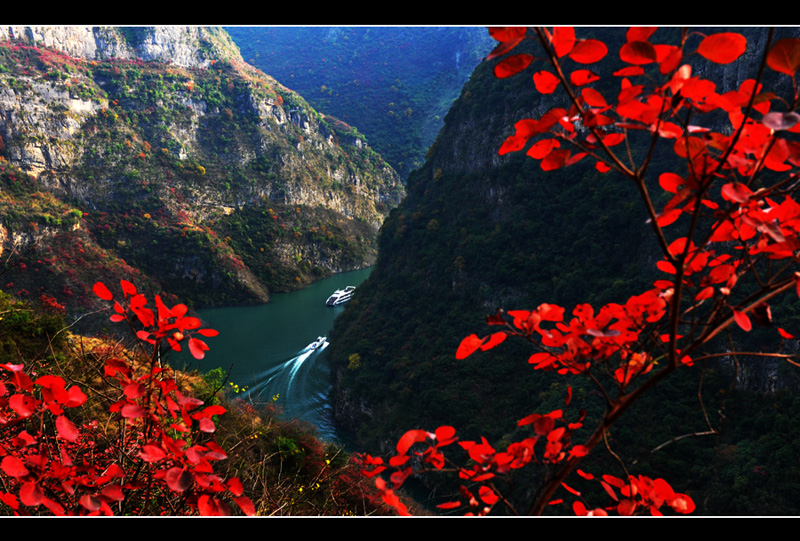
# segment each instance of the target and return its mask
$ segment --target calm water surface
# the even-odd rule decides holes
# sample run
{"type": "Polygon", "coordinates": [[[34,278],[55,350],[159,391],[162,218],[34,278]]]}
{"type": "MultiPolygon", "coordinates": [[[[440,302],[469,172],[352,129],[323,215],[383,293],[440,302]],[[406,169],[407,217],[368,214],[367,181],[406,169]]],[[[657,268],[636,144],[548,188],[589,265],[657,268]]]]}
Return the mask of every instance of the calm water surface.
{"type": "Polygon", "coordinates": [[[255,402],[266,402],[276,397],[286,419],[300,418],[317,426],[319,438],[338,443],[339,438],[332,423],[329,401],[330,373],[326,346],[311,351],[308,346],[320,336],[327,336],[337,315],[343,310],[345,306],[327,307],[324,300],[335,290],[350,285],[359,286],[369,275],[371,268],[341,274],[319,281],[304,289],[295,292],[273,295],[270,302],[261,306],[216,308],[198,311],[207,326],[219,330],[220,336],[206,339],[210,349],[202,361],[191,359],[190,367],[204,372],[219,367],[226,371],[231,370],[229,381],[246,388],[244,397],[255,402]]]}

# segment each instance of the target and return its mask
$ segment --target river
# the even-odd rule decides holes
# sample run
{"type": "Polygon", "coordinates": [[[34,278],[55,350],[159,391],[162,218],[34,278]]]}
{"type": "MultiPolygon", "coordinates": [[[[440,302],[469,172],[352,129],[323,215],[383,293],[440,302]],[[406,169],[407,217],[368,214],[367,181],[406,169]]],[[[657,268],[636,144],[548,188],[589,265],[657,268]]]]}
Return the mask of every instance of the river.
{"type": "Polygon", "coordinates": [[[198,314],[207,326],[219,331],[220,335],[206,340],[210,348],[203,360],[190,359],[189,367],[205,372],[217,368],[231,370],[229,381],[247,390],[239,393],[240,397],[257,402],[274,401],[281,407],[285,419],[302,419],[316,425],[318,437],[327,441],[343,443],[332,422],[329,399],[330,387],[330,368],[326,349],[329,342],[316,349],[310,349],[310,345],[321,336],[327,337],[337,315],[344,309],[344,305],[329,307],[324,303],[333,291],[349,285],[359,286],[370,275],[370,269],[343,273],[324,279],[298,291],[273,295],[269,303],[256,306],[219,308],[199,310],[198,314]]]}

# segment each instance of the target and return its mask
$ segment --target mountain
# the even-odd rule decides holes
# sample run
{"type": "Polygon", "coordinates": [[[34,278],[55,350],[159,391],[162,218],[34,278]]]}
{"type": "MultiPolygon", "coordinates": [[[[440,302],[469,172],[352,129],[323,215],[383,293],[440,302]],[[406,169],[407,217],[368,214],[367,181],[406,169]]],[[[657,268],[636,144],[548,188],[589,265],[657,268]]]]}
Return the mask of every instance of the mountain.
{"type": "Polygon", "coordinates": [[[462,338],[473,332],[484,335],[486,315],[504,309],[526,309],[546,301],[564,306],[578,302],[605,303],[648,283],[647,235],[638,224],[645,223],[644,215],[621,183],[610,182],[592,167],[579,164],[563,171],[542,172],[537,162],[523,155],[498,156],[497,151],[515,120],[533,115],[548,105],[532,99],[528,78],[495,79],[490,62],[479,65],[445,118],[445,123],[423,166],[411,174],[407,182],[407,197],[386,219],[379,238],[379,257],[372,273],[334,325],[330,349],[335,375],[334,407],[338,418],[369,449],[374,449],[410,428],[452,424],[467,437],[504,437],[506,428],[492,421],[501,410],[504,417],[527,416],[548,376],[530,378],[528,364],[467,359],[457,362],[453,356],[462,338]],[[349,360],[354,354],[361,360],[355,370],[349,360]]]}
{"type": "Polygon", "coordinates": [[[0,253],[4,264],[1,288],[22,298],[48,295],[75,312],[91,308],[90,288],[96,279],[135,278],[155,290],[168,292],[195,306],[263,302],[273,292],[290,290],[329,274],[372,265],[376,255],[375,235],[386,214],[403,198],[404,189],[396,172],[373,151],[353,126],[316,111],[302,97],[243,61],[236,45],[223,29],[196,27],[6,27],[0,28],[0,231],[0,253]]]}
{"type": "MultiPolygon", "coordinates": [[[[485,318],[498,310],[529,310],[545,302],[570,308],[582,301],[597,307],[648,289],[658,275],[655,265],[658,251],[648,235],[644,211],[624,179],[598,173],[590,164],[543,172],[538,161],[517,153],[498,155],[498,150],[519,119],[538,118],[555,104],[551,97],[537,93],[529,76],[496,79],[489,61],[477,67],[450,110],[423,166],[409,175],[406,199],[390,213],[381,230],[377,265],[337,321],[330,335],[334,416],[362,450],[392,456],[399,438],[408,430],[452,425],[464,440],[485,438],[498,449],[529,434],[515,422],[535,411],[544,412],[562,408],[566,384],[591,414],[604,408],[601,397],[586,378],[564,378],[529,366],[530,347],[510,340],[489,352],[456,361],[455,353],[464,336],[490,334],[485,318]]],[[[702,370],[686,371],[658,388],[614,427],[611,448],[639,473],[665,478],[693,494],[700,514],[797,514],[794,492],[800,473],[791,452],[800,431],[791,412],[797,403],[798,376],[786,362],[739,358],[706,364],[702,370]],[[697,405],[700,394],[714,426],[723,429],[715,436],[671,438],[704,433],[709,427],[697,405]]],[[[737,88],[750,73],[736,67],[723,66],[713,78],[729,89],[737,88]]],[[[590,471],[616,471],[617,459],[601,451],[586,464],[590,471]]],[[[624,32],[593,28],[616,51],[624,41],[624,32]]],[[[515,502],[525,502],[536,483],[519,477],[515,502]]],[[[778,309],[798,324],[798,306],[790,299],[778,309]]],[[[748,41],[763,51],[764,32],[748,28],[748,41]]],[[[671,167],[663,154],[655,153],[653,170],[671,167]]],[[[756,51],[753,61],[741,65],[758,66],[756,51]]]]}
{"type": "Polygon", "coordinates": [[[342,27],[225,27],[242,52],[247,61],[304,96],[315,109],[337,117],[355,126],[366,135],[371,145],[404,178],[424,162],[425,154],[441,128],[444,117],[474,68],[491,50],[493,42],[484,27],[454,27],[432,26],[402,27],[342,27]]]}

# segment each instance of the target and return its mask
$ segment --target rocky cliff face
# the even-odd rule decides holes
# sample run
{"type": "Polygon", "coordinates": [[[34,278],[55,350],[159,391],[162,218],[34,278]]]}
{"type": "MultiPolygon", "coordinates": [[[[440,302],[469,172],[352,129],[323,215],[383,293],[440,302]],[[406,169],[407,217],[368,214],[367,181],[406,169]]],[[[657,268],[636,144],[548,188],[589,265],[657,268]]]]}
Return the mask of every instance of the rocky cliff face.
{"type": "Polygon", "coordinates": [[[90,61],[123,60],[137,60],[162,62],[188,68],[206,68],[218,61],[241,61],[240,52],[225,31],[215,28],[180,26],[146,27],[58,27],[36,26],[0,26],[0,40],[7,41],[25,42],[61,51],[71,57],[90,61]]]}
{"type": "MultiPolygon", "coordinates": [[[[0,154],[4,184],[0,184],[0,201],[15,213],[6,216],[7,237],[42,239],[39,227],[48,220],[38,204],[45,192],[81,217],[70,230],[112,259],[123,259],[172,292],[203,305],[266,300],[269,291],[287,290],[327,274],[369,265],[375,259],[375,235],[384,218],[405,193],[396,173],[366,144],[353,127],[315,112],[302,98],[242,61],[237,49],[223,30],[191,27],[139,28],[0,27],[0,154]]],[[[36,285],[16,266],[10,283],[36,285]]]]}

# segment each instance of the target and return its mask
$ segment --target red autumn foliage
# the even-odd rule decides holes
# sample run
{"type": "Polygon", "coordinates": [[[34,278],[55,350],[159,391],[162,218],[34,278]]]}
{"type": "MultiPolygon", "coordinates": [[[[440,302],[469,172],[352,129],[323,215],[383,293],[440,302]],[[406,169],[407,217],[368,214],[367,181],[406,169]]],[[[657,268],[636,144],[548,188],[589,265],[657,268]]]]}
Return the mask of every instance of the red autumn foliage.
{"type": "MultiPolygon", "coordinates": [[[[92,289],[100,299],[113,303],[112,321],[125,321],[138,330],[139,346],[146,351],[144,366],[126,358],[112,357],[106,359],[103,376],[106,390],[118,389],[122,391],[108,409],[120,429],[110,434],[99,430],[96,421],[81,421],[71,412],[87,403],[87,396],[77,385],[69,385],[62,377],[51,374],[31,378],[22,365],[0,364],[0,469],[4,475],[0,498],[16,515],[40,514],[43,508],[55,515],[172,515],[181,514],[226,515],[232,513],[228,501],[234,501],[243,514],[254,515],[255,510],[237,478],[225,479],[214,473],[214,463],[226,459],[226,452],[212,439],[216,428],[213,416],[225,414],[225,409],[182,394],[173,373],[159,362],[163,343],[176,350],[189,335],[213,336],[217,331],[200,328],[200,321],[186,315],[188,309],[180,304],[168,309],[157,296],[155,311],[147,306],[147,299],[129,281],[121,281],[122,298],[116,301],[109,288],[99,281],[92,289]]],[[[189,348],[196,356],[208,348],[201,340],[191,337],[197,343],[189,348]]]]}
{"type": "MultiPolygon", "coordinates": [[[[535,464],[545,477],[526,513],[538,515],[550,506],[566,504],[555,493],[563,489],[574,502],[567,507],[578,515],[661,513],[665,508],[684,515],[696,507],[690,495],[675,492],[665,480],[638,475],[594,475],[577,468],[583,459],[605,439],[608,429],[644,394],[675,371],[689,369],[699,361],[720,355],[709,348],[721,332],[750,331],[754,325],[772,325],[771,302],[780,295],[800,295],[800,204],[794,199],[800,167],[800,144],[791,136],[800,130],[795,108],[800,102],[795,77],[800,66],[800,39],[774,41],[771,29],[760,57],[760,74],[730,92],[718,93],[716,83],[695,74],[690,62],[701,58],[720,65],[738,61],[747,50],[747,38],[733,31],[704,35],[684,29],[678,43],[658,43],[656,28],[629,28],[618,56],[623,65],[609,75],[598,62],[606,57],[609,49],[597,39],[579,39],[572,28],[554,28],[491,28],[490,35],[499,42],[488,60],[498,59],[497,77],[511,77],[532,69],[534,86],[540,93],[563,92],[564,103],[535,118],[520,119],[499,149],[499,155],[524,151],[547,171],[567,167],[583,159],[593,160],[601,173],[613,171],[629,181],[641,198],[663,258],[655,266],[665,274],[648,290],[597,309],[584,303],[571,310],[545,303],[533,310],[500,311],[486,318],[489,325],[501,329],[483,337],[472,334],[463,339],[455,354],[458,360],[499,346],[508,336],[528,340],[535,350],[528,359],[533,369],[588,376],[605,400],[605,413],[582,442],[572,440],[586,419],[583,409],[572,416],[561,410],[530,414],[517,423],[531,428],[529,436],[498,450],[487,441],[459,441],[452,427],[406,432],[389,461],[369,456],[364,462],[370,475],[389,474],[389,483],[379,477],[377,484],[387,503],[406,513],[395,492],[409,476],[428,471],[453,471],[462,482],[460,499],[442,504],[441,509],[464,509],[469,515],[486,515],[502,502],[511,513],[518,513],[503,496],[498,482],[516,469],[535,464]],[[628,153],[613,151],[615,145],[650,148],[663,138],[678,157],[673,171],[662,172],[652,181],[648,171],[652,153],[635,163],[628,153]],[[605,506],[589,504],[567,478],[574,473],[582,480],[599,482],[611,502],[605,506]],[[766,67],[791,79],[788,97],[762,88],[761,78],[766,67]],[[616,79],[617,95],[603,94],[591,84],[609,77],[616,79]],[[525,41],[537,46],[538,52],[523,58],[516,50],[525,41]],[[668,195],[660,210],[651,192],[659,187],[668,195]],[[466,463],[451,457],[459,447],[466,456],[466,463]],[[721,129],[711,115],[729,120],[721,129]]],[[[746,354],[779,357],[791,362],[792,355],[759,351],[746,354]]],[[[796,335],[778,327],[777,343],[796,335]]],[[[564,406],[570,407],[572,395],[568,391],[564,406]]]]}

